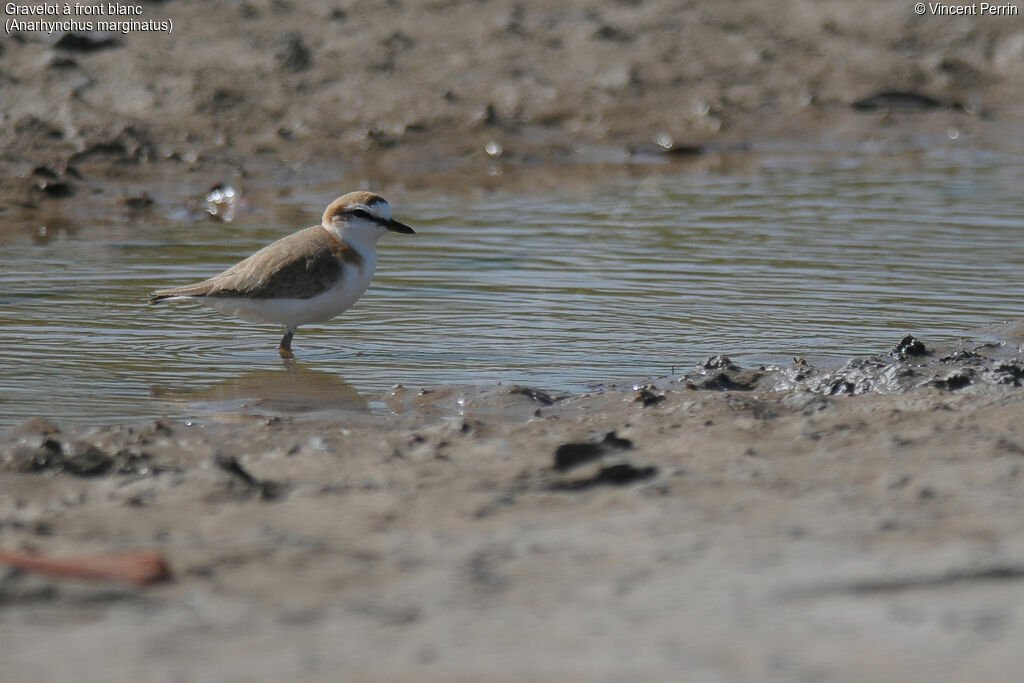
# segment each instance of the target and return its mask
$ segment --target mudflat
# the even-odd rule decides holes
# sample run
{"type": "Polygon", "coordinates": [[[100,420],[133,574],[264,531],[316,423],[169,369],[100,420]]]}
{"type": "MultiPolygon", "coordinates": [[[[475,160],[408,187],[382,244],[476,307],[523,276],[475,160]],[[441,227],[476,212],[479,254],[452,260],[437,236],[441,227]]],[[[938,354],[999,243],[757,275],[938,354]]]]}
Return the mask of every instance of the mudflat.
{"type": "MultiPolygon", "coordinates": [[[[172,23],[168,31],[14,31],[0,50],[3,97],[0,168],[8,179],[0,191],[6,202],[34,206],[53,198],[113,196],[141,179],[149,190],[169,174],[202,184],[232,171],[252,174],[263,159],[285,169],[330,162],[403,183],[435,183],[437,170],[485,167],[497,158],[506,163],[620,162],[645,151],[681,157],[702,149],[737,149],[769,142],[797,148],[840,148],[869,140],[885,146],[927,140],[931,134],[1003,144],[1009,125],[1019,130],[1024,32],[1014,16],[936,16],[905,4],[876,1],[822,3],[811,0],[685,4],[661,0],[604,0],[600,2],[350,2],[257,0],[244,2],[146,2],[133,22],[172,23]]],[[[88,22],[126,19],[83,15],[42,19],[88,22]]]]}
{"type": "Polygon", "coordinates": [[[0,444],[0,531],[5,545],[57,557],[143,549],[161,552],[174,580],[142,587],[6,572],[0,586],[3,669],[13,678],[320,679],[338,676],[387,680],[693,678],[702,679],[948,679],[1011,669],[1021,633],[1019,583],[1024,575],[1022,469],[1024,360],[1015,346],[990,342],[946,352],[930,351],[917,339],[884,353],[824,369],[799,361],[788,367],[743,368],[720,356],[683,375],[584,395],[555,394],[524,386],[397,388],[387,397],[392,415],[335,418],[229,418],[194,425],[167,421],[66,430],[37,418],[11,430],[0,444]]]}
{"type": "MultiPolygon", "coordinates": [[[[0,572],[0,670],[5,680],[624,680],[999,680],[1015,670],[1024,626],[1024,421],[1020,327],[1010,324],[945,350],[924,339],[885,339],[850,361],[823,368],[799,358],[785,367],[740,367],[724,357],[645,383],[570,396],[541,387],[397,387],[385,398],[390,413],[267,417],[224,415],[194,424],[164,420],[85,427],[52,424],[43,414],[0,435],[0,548],[52,559],[156,550],[172,579],[142,586],[114,580],[97,582],[5,568],[0,572]]],[[[140,19],[173,20],[172,32],[16,32],[0,46],[2,208],[6,224],[70,210],[69,200],[101,208],[117,202],[157,200],[168,176],[202,191],[226,175],[247,178],[271,166],[305,169],[339,161],[378,184],[485,183],[544,176],[552,165],[598,176],[642,155],[670,159],[761,145],[807,146],[911,145],[955,137],[982,146],[1020,135],[1024,24],[1014,16],[932,16],[896,2],[742,2],[694,5],[649,0],[584,2],[275,2],[145,3],[140,19]],[[485,173],[496,162],[508,172],[496,178],[485,173]]]]}

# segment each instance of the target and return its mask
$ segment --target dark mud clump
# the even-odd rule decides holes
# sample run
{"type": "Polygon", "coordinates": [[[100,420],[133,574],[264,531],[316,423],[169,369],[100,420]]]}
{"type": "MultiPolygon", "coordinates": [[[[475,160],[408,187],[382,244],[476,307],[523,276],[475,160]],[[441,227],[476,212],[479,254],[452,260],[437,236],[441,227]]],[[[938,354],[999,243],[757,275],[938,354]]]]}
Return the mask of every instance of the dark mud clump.
{"type": "Polygon", "coordinates": [[[594,475],[590,477],[552,482],[548,489],[555,491],[579,491],[602,485],[623,486],[653,478],[658,474],[658,468],[653,466],[636,466],[627,462],[600,467],[594,475]]]}
{"type": "MultiPolygon", "coordinates": [[[[148,474],[164,468],[154,464],[151,456],[138,447],[142,440],[137,433],[133,434],[134,446],[126,439],[118,438],[121,434],[105,434],[94,439],[65,434],[56,426],[41,418],[33,418],[9,431],[7,443],[0,444],[0,471],[27,473],[65,473],[80,477],[96,477],[114,474],[148,474]]],[[[127,436],[129,430],[123,430],[127,436]]]]}
{"type": "Polygon", "coordinates": [[[548,484],[548,490],[579,491],[602,485],[620,486],[648,479],[657,475],[659,468],[651,466],[637,466],[623,460],[608,463],[604,462],[606,456],[621,456],[622,452],[633,449],[633,440],[620,437],[614,430],[605,434],[601,441],[571,442],[560,444],[555,451],[553,467],[556,472],[565,472],[600,460],[590,476],[570,479],[559,479],[548,484]]]}
{"type": "Polygon", "coordinates": [[[926,355],[927,350],[924,344],[914,336],[910,335],[906,335],[892,350],[892,354],[898,358],[905,360],[908,357],[918,357],[926,355]]]}
{"type": "Polygon", "coordinates": [[[268,480],[258,479],[245,469],[236,457],[218,453],[214,459],[214,464],[220,469],[231,476],[235,480],[239,482],[249,491],[257,493],[262,500],[269,501],[279,499],[286,488],[280,483],[268,480]]]}
{"type": "Polygon", "coordinates": [[[631,449],[633,445],[631,440],[619,437],[614,430],[606,434],[602,440],[595,442],[574,442],[564,443],[558,446],[554,455],[554,469],[558,471],[565,471],[600,458],[609,453],[631,449]]]}
{"type": "Polygon", "coordinates": [[[924,342],[908,334],[887,353],[847,360],[841,367],[814,367],[801,358],[789,366],[767,366],[755,370],[743,369],[725,356],[713,356],[678,380],[689,389],[722,390],[766,390],[771,391],[798,390],[823,395],[855,395],[871,393],[902,393],[928,387],[954,391],[972,387],[979,391],[992,391],[1001,386],[1020,387],[1024,381],[1024,353],[1020,348],[1004,343],[984,343],[958,349],[942,356],[928,350],[924,342]]]}

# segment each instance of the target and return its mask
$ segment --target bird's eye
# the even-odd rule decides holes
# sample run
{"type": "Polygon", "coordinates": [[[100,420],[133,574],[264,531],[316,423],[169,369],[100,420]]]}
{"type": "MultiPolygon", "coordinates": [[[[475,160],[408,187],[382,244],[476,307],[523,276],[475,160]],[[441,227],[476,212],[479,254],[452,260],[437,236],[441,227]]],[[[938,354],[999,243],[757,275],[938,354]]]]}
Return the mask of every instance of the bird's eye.
{"type": "Polygon", "coordinates": [[[370,214],[366,211],[362,209],[355,209],[352,213],[353,216],[363,219],[370,219],[370,214]]]}

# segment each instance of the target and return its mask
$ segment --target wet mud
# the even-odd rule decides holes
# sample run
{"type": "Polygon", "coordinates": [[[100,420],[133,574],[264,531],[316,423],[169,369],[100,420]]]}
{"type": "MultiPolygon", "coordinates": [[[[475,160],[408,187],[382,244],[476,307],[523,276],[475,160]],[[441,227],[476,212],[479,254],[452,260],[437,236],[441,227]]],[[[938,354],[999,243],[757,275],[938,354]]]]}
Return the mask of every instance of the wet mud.
{"type": "Polygon", "coordinates": [[[292,654],[320,652],[297,677],[314,679],[345,666],[401,679],[415,673],[439,680],[461,672],[486,677],[492,669],[464,656],[466,644],[499,660],[509,647],[523,654],[501,671],[535,673],[557,658],[576,673],[639,670],[654,677],[680,670],[701,670],[702,652],[729,652],[741,634],[751,657],[713,667],[723,677],[754,669],[770,678],[781,669],[770,663],[786,652],[785,677],[812,669],[842,677],[886,678],[911,649],[918,653],[915,671],[942,679],[946,670],[1002,665],[1019,642],[1020,521],[1024,512],[1022,349],[1009,335],[1001,341],[965,342],[953,349],[932,348],[926,339],[903,338],[876,355],[831,363],[796,358],[791,364],[747,367],[718,355],[681,374],[582,394],[555,394],[536,386],[393,389],[390,416],[334,417],[313,413],[190,424],[161,421],[122,426],[66,428],[35,418],[5,433],[0,440],[0,539],[30,561],[52,557],[64,572],[96,572],[127,553],[160,558],[172,580],[154,584],[52,577],[14,566],[0,573],[0,629],[15,672],[62,671],[61,662],[37,658],[41,642],[69,633],[76,616],[88,611],[97,640],[87,655],[113,669],[267,676],[295,671],[259,650],[238,656],[229,643],[271,637],[292,654]],[[656,656],[626,665],[589,663],[614,641],[636,648],[663,637],[679,638],[683,660],[656,656]],[[37,621],[39,609],[62,616],[59,623],[37,621]],[[560,647],[550,647],[552,622],[562,635],[560,647]],[[318,650],[326,634],[343,647],[318,650]],[[925,643],[918,640],[921,628],[939,630],[925,643]],[[566,664],[565,647],[581,654],[566,664]],[[837,627],[822,632],[821,617],[837,627]],[[698,637],[699,651],[683,643],[698,637]]]}
{"type": "MultiPolygon", "coordinates": [[[[540,387],[397,387],[383,398],[388,415],[368,415],[362,398],[325,386],[337,415],[313,410],[301,381],[247,415],[219,415],[206,421],[71,427],[36,418],[0,434],[0,548],[17,550],[20,564],[0,564],[0,658],[5,680],[332,680],[602,680],[960,680],[1016,672],[1024,629],[1024,420],[1020,324],[946,350],[917,338],[881,340],[875,355],[758,365],[718,356],[676,374],[570,396],[540,387]],[[146,585],[82,577],[114,556],[136,552],[166,561],[167,581],[146,585]],[[34,572],[28,558],[75,558],[79,578],[34,572]]],[[[170,2],[144,3],[145,19],[174,18],[174,35],[17,32],[0,45],[1,231],[74,224],[78,216],[157,211],[191,220],[230,220],[247,210],[242,186],[292,185],[327,176],[350,185],[480,191],[588,181],[631,165],[676,164],[766,146],[801,149],[924,148],[952,139],[1000,146],[1019,139],[1024,45],[1019,17],[920,17],[901,3],[742,2],[685,4],[658,0],[579,2],[170,2]]],[[[234,400],[279,379],[255,372],[200,395],[166,393],[176,401],[234,400]]]]}
{"type": "Polygon", "coordinates": [[[1007,124],[1019,123],[1022,46],[1018,25],[1006,17],[941,18],[917,16],[901,5],[868,2],[828,6],[808,0],[698,7],[663,1],[578,3],[400,3],[389,6],[385,22],[376,3],[254,1],[238,4],[166,2],[143,5],[145,19],[173,19],[173,34],[14,31],[0,53],[3,89],[0,171],[12,181],[0,185],[0,199],[11,209],[37,211],[66,202],[166,201],[165,192],[198,196],[218,183],[236,184],[284,167],[299,176],[331,164],[372,185],[435,183],[437,171],[461,169],[473,183],[512,165],[648,163],[681,160],[783,140],[846,148],[882,139],[890,146],[936,143],[955,130],[958,137],[1003,142],[1007,124]]]}

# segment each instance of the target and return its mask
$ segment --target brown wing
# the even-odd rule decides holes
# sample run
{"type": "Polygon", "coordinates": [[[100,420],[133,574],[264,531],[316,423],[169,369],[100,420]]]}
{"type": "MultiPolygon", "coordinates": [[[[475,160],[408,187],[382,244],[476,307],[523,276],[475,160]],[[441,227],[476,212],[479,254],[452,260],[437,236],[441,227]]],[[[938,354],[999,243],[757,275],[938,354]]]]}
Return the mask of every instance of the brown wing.
{"type": "Polygon", "coordinates": [[[362,258],[354,249],[321,226],[315,226],[278,240],[222,273],[205,281],[183,287],[155,291],[151,297],[151,303],[175,296],[218,297],[245,297],[257,299],[288,298],[304,299],[315,297],[335,285],[342,276],[343,262],[361,266],[362,258]]]}

